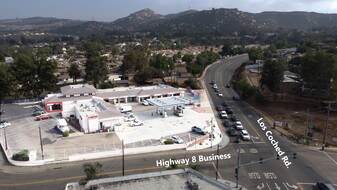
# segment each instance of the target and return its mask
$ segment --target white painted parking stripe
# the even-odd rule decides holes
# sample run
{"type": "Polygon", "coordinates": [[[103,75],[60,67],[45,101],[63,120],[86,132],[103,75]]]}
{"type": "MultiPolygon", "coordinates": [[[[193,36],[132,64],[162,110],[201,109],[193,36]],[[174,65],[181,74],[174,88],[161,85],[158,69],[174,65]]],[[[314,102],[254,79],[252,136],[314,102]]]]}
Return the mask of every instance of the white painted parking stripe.
{"type": "Polygon", "coordinates": [[[330,155],[325,152],[323,153],[329,158],[337,165],[337,163],[330,155]]]}

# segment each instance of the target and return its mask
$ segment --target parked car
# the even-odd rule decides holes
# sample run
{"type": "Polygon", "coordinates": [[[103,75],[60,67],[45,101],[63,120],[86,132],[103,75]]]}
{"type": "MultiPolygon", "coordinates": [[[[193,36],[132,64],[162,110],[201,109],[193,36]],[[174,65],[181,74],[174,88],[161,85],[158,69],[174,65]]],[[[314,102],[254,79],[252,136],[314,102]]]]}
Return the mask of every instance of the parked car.
{"type": "Polygon", "coordinates": [[[217,89],[218,88],[216,83],[215,85],[214,83],[213,88],[213,89],[217,89]]]}
{"type": "Polygon", "coordinates": [[[224,107],[222,105],[218,105],[216,108],[217,111],[224,111],[224,107]]]}
{"type": "Polygon", "coordinates": [[[233,127],[229,127],[227,132],[229,132],[227,133],[231,136],[237,136],[237,132],[233,127]]]}
{"type": "Polygon", "coordinates": [[[243,126],[241,122],[240,121],[236,121],[235,124],[236,129],[239,130],[243,130],[243,126]]]}
{"type": "Polygon", "coordinates": [[[179,136],[175,135],[174,135],[170,138],[172,139],[174,143],[181,144],[183,143],[183,138],[182,140],[179,136]]]}
{"type": "Polygon", "coordinates": [[[129,115],[124,117],[124,121],[128,122],[129,121],[133,121],[137,119],[133,114],[129,114],[129,115]]]}
{"type": "Polygon", "coordinates": [[[132,120],[131,125],[132,127],[137,126],[142,126],[144,123],[141,121],[137,119],[133,121],[132,120]]]}
{"type": "Polygon", "coordinates": [[[0,129],[3,128],[11,126],[11,123],[10,122],[3,120],[5,121],[1,121],[0,124],[0,129]]]}
{"type": "Polygon", "coordinates": [[[215,92],[219,92],[219,89],[217,88],[214,89],[215,92]]]}
{"type": "Polygon", "coordinates": [[[220,118],[223,119],[228,119],[228,115],[227,115],[226,111],[221,111],[220,113],[219,111],[220,118]]]}
{"type": "Polygon", "coordinates": [[[213,79],[211,82],[211,85],[214,85],[215,83],[215,81],[213,79]]]}
{"type": "Polygon", "coordinates": [[[149,102],[145,100],[143,100],[142,103],[144,106],[148,106],[149,104],[149,102]]]}
{"type": "Polygon", "coordinates": [[[208,132],[204,130],[199,127],[195,126],[193,126],[191,130],[196,133],[204,135],[208,134],[206,133],[208,132]]]}
{"type": "Polygon", "coordinates": [[[38,116],[46,113],[44,112],[46,111],[39,110],[37,110],[35,111],[34,112],[32,115],[33,116],[38,116]]]}
{"type": "Polygon", "coordinates": [[[240,134],[243,140],[245,140],[249,141],[250,140],[250,136],[246,130],[242,130],[240,134]]]}
{"type": "Polygon", "coordinates": [[[221,93],[216,94],[220,97],[223,97],[223,94],[221,93]]]}
{"type": "Polygon", "coordinates": [[[45,120],[52,118],[49,114],[43,114],[41,115],[40,115],[36,117],[36,121],[45,120]]]}
{"type": "Polygon", "coordinates": [[[335,190],[335,189],[332,184],[325,182],[317,182],[315,186],[318,188],[316,189],[323,190],[335,190]]]}

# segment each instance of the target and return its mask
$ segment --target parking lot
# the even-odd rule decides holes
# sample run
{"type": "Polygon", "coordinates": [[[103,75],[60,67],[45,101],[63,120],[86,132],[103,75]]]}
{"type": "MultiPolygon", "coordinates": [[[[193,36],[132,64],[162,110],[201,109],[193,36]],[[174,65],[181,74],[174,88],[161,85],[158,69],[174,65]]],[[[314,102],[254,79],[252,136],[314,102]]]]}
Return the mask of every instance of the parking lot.
{"type": "MultiPolygon", "coordinates": [[[[203,128],[211,133],[211,124],[216,125],[216,121],[207,99],[201,103],[201,107],[185,106],[183,117],[179,117],[173,114],[173,109],[167,109],[167,117],[165,118],[156,112],[156,106],[146,106],[136,103],[132,103],[133,113],[139,120],[144,121],[144,125],[135,127],[131,127],[128,122],[123,123],[121,128],[114,132],[104,133],[84,134],[71,127],[71,132],[69,137],[63,137],[61,133],[55,129],[57,113],[50,115],[54,116],[50,119],[39,121],[38,122],[32,114],[35,111],[34,106],[24,106],[10,105],[5,109],[9,110],[7,118],[11,118],[11,126],[4,129],[0,129],[0,138],[5,148],[7,143],[9,156],[24,149],[31,151],[36,150],[37,160],[42,159],[41,142],[43,147],[44,159],[54,158],[57,160],[63,160],[72,155],[76,155],[88,153],[121,150],[123,140],[126,148],[132,148],[163,145],[163,140],[168,139],[173,135],[178,135],[186,143],[191,142],[203,136],[192,132],[190,127],[195,126],[203,128]],[[14,114],[18,112],[19,118],[14,114]],[[39,127],[41,130],[41,138],[40,136],[39,127]]],[[[219,129],[214,131],[219,134],[219,129]]]]}

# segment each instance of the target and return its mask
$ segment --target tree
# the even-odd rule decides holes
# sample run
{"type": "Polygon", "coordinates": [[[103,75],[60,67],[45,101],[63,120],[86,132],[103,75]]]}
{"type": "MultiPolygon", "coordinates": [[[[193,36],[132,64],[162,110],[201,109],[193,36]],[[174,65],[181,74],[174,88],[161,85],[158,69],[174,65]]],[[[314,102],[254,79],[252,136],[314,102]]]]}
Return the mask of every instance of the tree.
{"type": "Polygon", "coordinates": [[[90,43],[85,45],[86,52],[86,56],[87,60],[85,64],[85,74],[84,78],[88,81],[92,81],[95,87],[96,87],[103,83],[107,79],[107,75],[108,71],[106,63],[103,58],[102,56],[101,58],[99,46],[97,43],[90,43]]]}
{"type": "Polygon", "coordinates": [[[276,93],[279,92],[280,88],[281,81],[283,80],[283,74],[286,67],[286,64],[284,60],[280,59],[276,60],[267,60],[263,67],[262,73],[262,77],[260,81],[260,82],[262,85],[266,85],[270,90],[276,93]]]}
{"type": "Polygon", "coordinates": [[[76,83],[76,80],[81,77],[81,73],[79,69],[79,66],[76,64],[71,64],[69,68],[68,69],[69,76],[73,78],[73,82],[76,83]]]}
{"type": "Polygon", "coordinates": [[[263,53],[262,49],[258,48],[254,48],[250,49],[248,53],[249,57],[249,59],[254,61],[255,64],[256,62],[256,60],[260,60],[263,59],[263,53]]]}
{"type": "Polygon", "coordinates": [[[5,64],[0,63],[0,97],[0,105],[2,101],[2,99],[6,96],[11,95],[13,88],[13,77],[9,71],[9,66],[8,66],[5,64]]]}
{"type": "Polygon", "coordinates": [[[57,63],[53,61],[47,61],[46,58],[43,57],[35,61],[36,69],[37,67],[36,74],[36,83],[35,96],[40,96],[43,91],[52,92],[56,90],[57,77],[56,77],[54,73],[56,72],[57,68],[57,63]]]}
{"type": "Polygon", "coordinates": [[[220,54],[222,56],[230,55],[231,54],[232,46],[231,44],[227,43],[225,43],[222,48],[222,52],[221,50],[220,54]]]}
{"type": "Polygon", "coordinates": [[[194,56],[191,54],[186,54],[182,57],[182,61],[186,62],[188,64],[192,63],[194,59],[194,56]]]}
{"type": "Polygon", "coordinates": [[[187,71],[193,75],[193,77],[196,77],[196,75],[201,73],[203,69],[202,68],[202,67],[197,65],[193,63],[187,64],[187,68],[186,66],[187,71]]]}
{"type": "Polygon", "coordinates": [[[132,74],[139,71],[140,72],[145,71],[143,70],[149,67],[149,61],[147,52],[145,50],[137,49],[130,49],[132,50],[128,50],[124,57],[122,66],[121,67],[123,74],[132,74]]]}
{"type": "Polygon", "coordinates": [[[98,174],[102,167],[102,164],[97,162],[93,164],[88,163],[83,165],[83,169],[86,176],[86,181],[91,180],[99,178],[98,174]]]}

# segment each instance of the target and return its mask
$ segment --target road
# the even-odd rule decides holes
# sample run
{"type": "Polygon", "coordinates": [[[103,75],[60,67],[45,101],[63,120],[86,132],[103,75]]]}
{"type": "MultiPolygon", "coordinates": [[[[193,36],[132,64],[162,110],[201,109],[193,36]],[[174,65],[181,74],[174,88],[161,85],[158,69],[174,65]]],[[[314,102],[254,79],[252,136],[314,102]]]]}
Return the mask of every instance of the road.
{"type": "MultiPolygon", "coordinates": [[[[255,138],[250,142],[245,142],[235,143],[233,138],[229,145],[220,149],[220,154],[231,154],[231,159],[219,161],[219,177],[228,180],[235,181],[234,171],[237,164],[237,150],[240,149],[240,158],[239,183],[249,189],[261,189],[265,190],[280,189],[314,189],[312,185],[315,181],[328,180],[337,184],[336,168],[337,170],[337,154],[328,154],[318,151],[311,150],[292,143],[282,138],[274,130],[269,128],[263,131],[257,122],[260,117],[246,104],[242,101],[232,101],[231,98],[236,93],[230,88],[225,88],[233,72],[247,57],[245,55],[233,58],[224,60],[210,67],[205,76],[205,82],[214,105],[222,104],[224,100],[228,100],[231,106],[235,107],[234,111],[250,134],[255,138]],[[285,152],[281,157],[280,161],[276,159],[276,151],[266,136],[266,131],[271,131],[274,139],[278,144],[281,150],[285,152]],[[208,83],[212,80],[215,80],[224,96],[220,98],[213,91],[208,83]],[[282,159],[287,155],[291,164],[287,168],[282,159]],[[297,154],[296,159],[292,158],[295,151],[297,154]],[[260,164],[259,162],[261,157],[264,161],[260,164]]],[[[10,166],[5,160],[1,160],[0,185],[0,190],[57,190],[64,189],[66,182],[76,181],[84,177],[82,166],[84,162],[69,163],[35,167],[21,168],[10,166]]],[[[184,150],[172,151],[138,155],[126,156],[125,163],[125,175],[131,174],[165,170],[167,168],[155,166],[158,160],[174,158],[178,159],[183,158],[191,158],[194,156],[217,154],[215,148],[198,151],[188,152],[184,150]]],[[[118,176],[122,175],[121,157],[116,157],[112,158],[95,160],[103,164],[102,174],[113,176],[118,176]]],[[[211,176],[215,177],[215,162],[198,162],[201,166],[200,171],[211,176]]],[[[222,120],[218,119],[220,127],[222,120]]],[[[221,129],[225,132],[225,127],[221,129]]]]}

